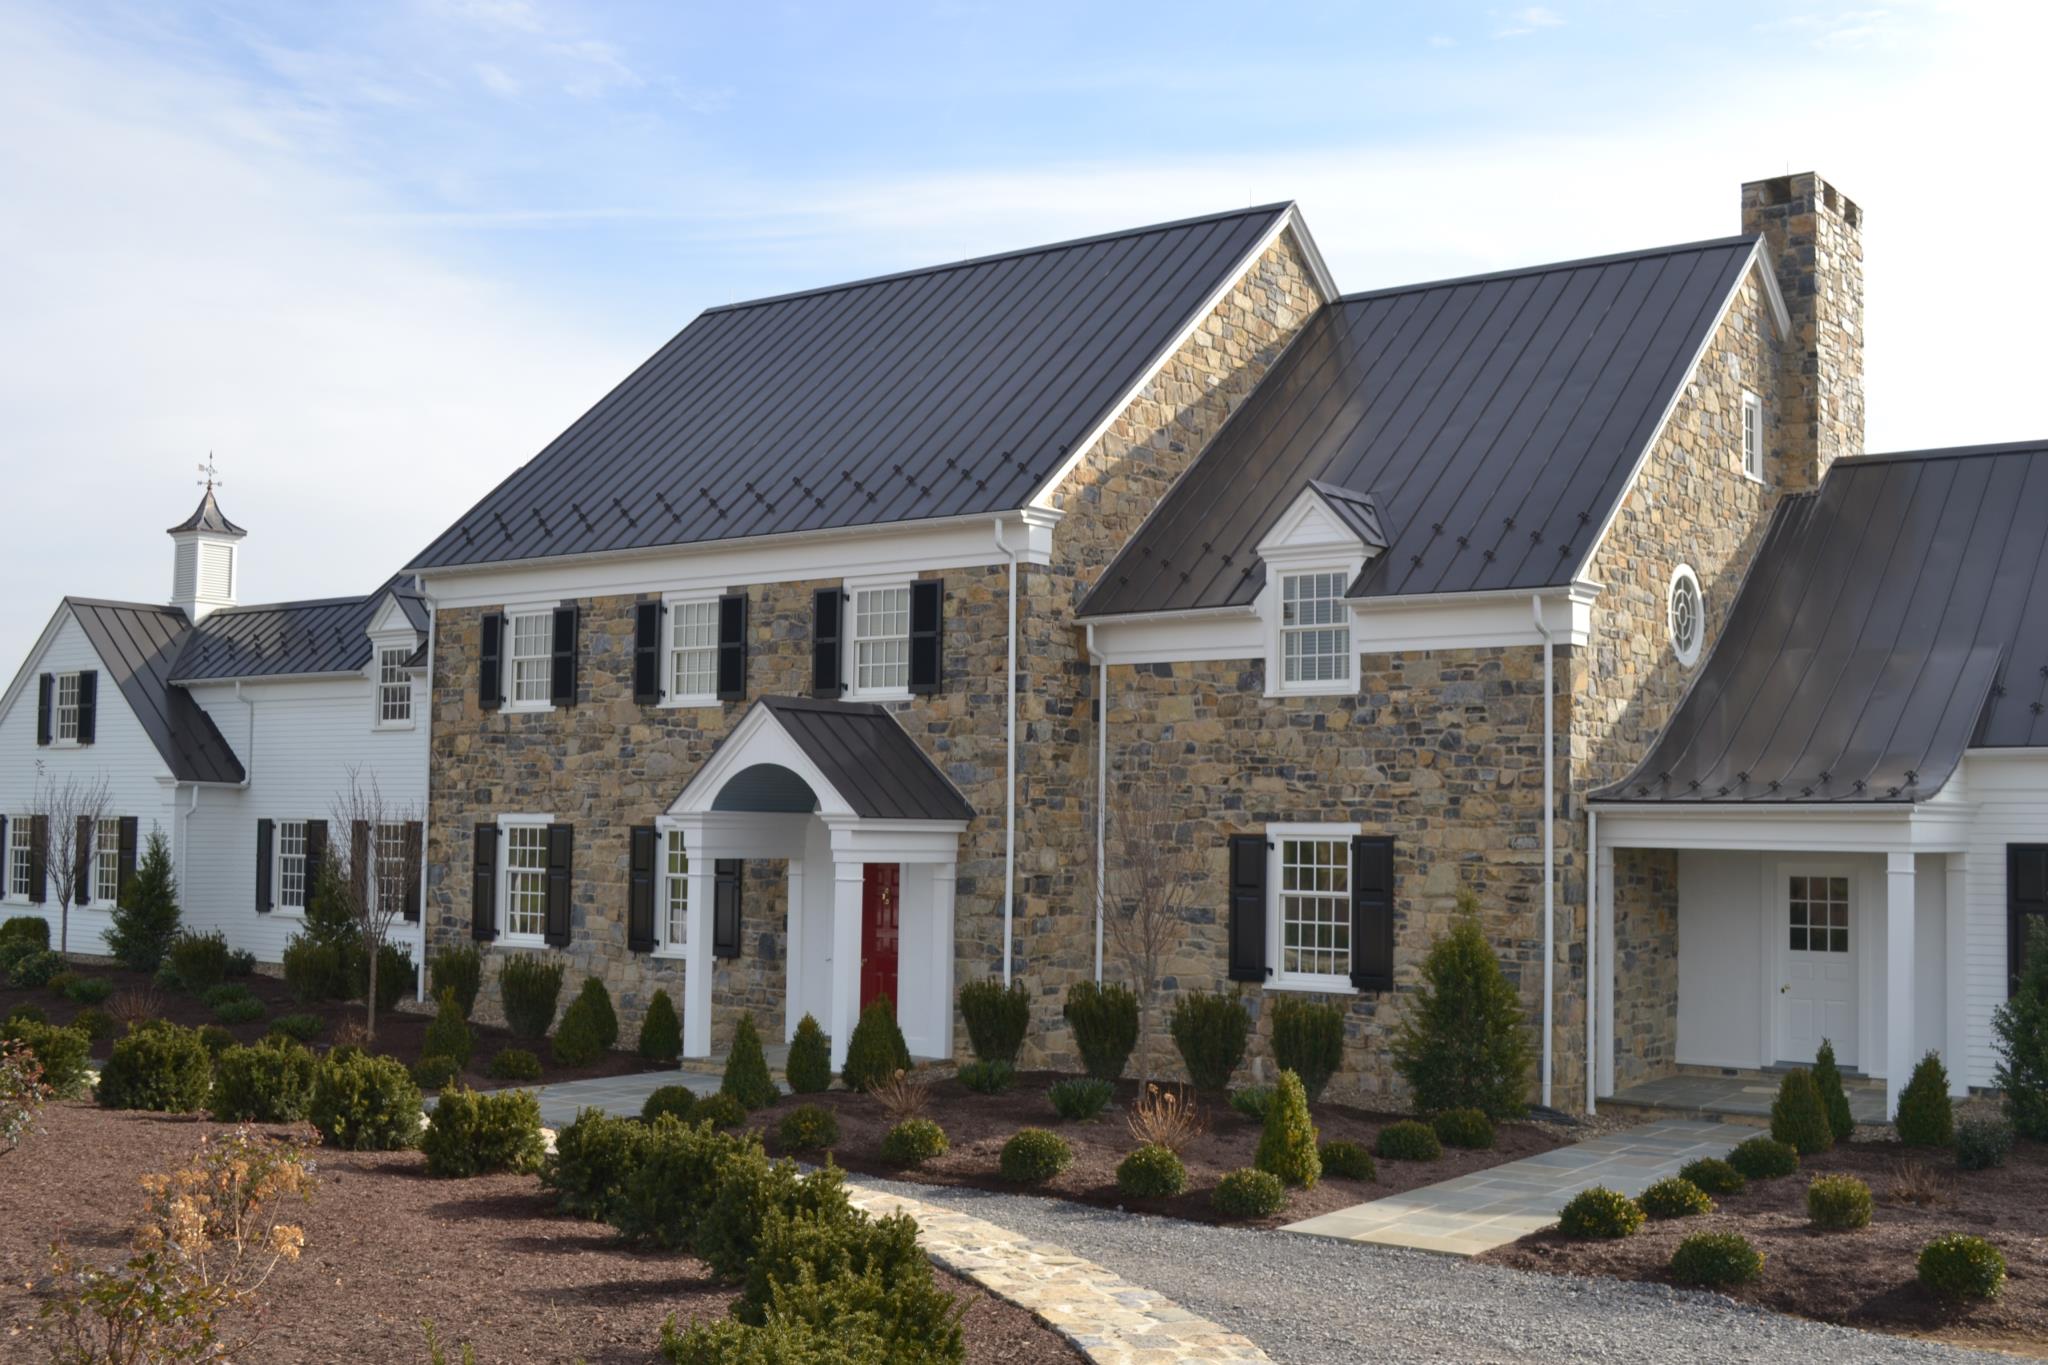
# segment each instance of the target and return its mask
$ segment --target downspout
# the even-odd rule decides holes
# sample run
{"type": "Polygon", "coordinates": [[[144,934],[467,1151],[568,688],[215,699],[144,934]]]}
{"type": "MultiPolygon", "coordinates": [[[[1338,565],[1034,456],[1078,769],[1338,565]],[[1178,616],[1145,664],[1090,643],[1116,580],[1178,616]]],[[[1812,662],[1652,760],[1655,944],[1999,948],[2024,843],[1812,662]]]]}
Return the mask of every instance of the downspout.
{"type": "Polygon", "coordinates": [[[1585,1043],[1586,1111],[1590,1117],[1597,1109],[1595,1003],[1597,997],[1598,935],[1596,928],[1597,882],[1599,863],[1597,836],[1597,808],[1587,802],[1588,840],[1588,863],[1586,879],[1586,966],[1583,1002],[1586,1015],[1585,1043]]]}
{"type": "Polygon", "coordinates": [[[1555,810],[1554,789],[1554,755],[1553,634],[1544,622],[1542,597],[1532,594],[1531,603],[1535,628],[1543,639],[1544,691],[1543,824],[1544,889],[1541,1084],[1541,1103],[1546,1109],[1552,1106],[1554,974],[1554,894],[1555,872],[1554,835],[1555,810]]]}
{"type": "MultiPolygon", "coordinates": [[[[427,874],[427,850],[430,844],[432,726],[434,714],[433,694],[437,616],[434,603],[422,595],[429,617],[427,648],[427,685],[423,731],[423,765],[425,781],[421,811],[421,867],[417,870],[421,884],[419,889],[420,913],[418,932],[418,960],[416,974],[416,1003],[424,1003],[427,979],[428,919],[426,890],[427,874]]],[[[414,582],[416,590],[420,585],[416,575],[414,582]]]]}
{"type": "Polygon", "coordinates": [[[1007,988],[1012,981],[1015,856],[1016,780],[1016,687],[1018,620],[1018,555],[1008,544],[1002,517],[997,515],[993,524],[997,548],[1008,557],[1008,607],[1006,695],[1005,794],[1005,867],[1003,913],[1003,983],[1007,988]]]}
{"type": "Polygon", "coordinates": [[[1095,626],[1092,621],[1086,624],[1088,657],[1099,668],[1096,692],[1097,718],[1096,790],[1095,913],[1094,978],[1098,987],[1103,982],[1106,819],[1106,757],[1108,666],[1106,656],[1097,653],[1094,642],[1095,626]]]}

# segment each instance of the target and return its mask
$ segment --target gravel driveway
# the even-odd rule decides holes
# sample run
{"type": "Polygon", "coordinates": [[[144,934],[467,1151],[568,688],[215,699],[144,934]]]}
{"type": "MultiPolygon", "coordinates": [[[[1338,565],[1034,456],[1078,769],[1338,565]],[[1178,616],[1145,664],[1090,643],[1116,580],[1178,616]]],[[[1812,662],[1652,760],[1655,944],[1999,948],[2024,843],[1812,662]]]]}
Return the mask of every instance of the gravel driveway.
{"type": "Polygon", "coordinates": [[[856,1182],[955,1208],[1033,1238],[1059,1244],[1255,1340],[1281,1365],[1343,1365],[1371,1361],[1511,1361],[1690,1362],[1707,1359],[1821,1362],[2005,1362],[2005,1357],[1822,1325],[1657,1286],[1528,1274],[1408,1251],[1121,1214],[1053,1200],[861,1178],[856,1182]]]}

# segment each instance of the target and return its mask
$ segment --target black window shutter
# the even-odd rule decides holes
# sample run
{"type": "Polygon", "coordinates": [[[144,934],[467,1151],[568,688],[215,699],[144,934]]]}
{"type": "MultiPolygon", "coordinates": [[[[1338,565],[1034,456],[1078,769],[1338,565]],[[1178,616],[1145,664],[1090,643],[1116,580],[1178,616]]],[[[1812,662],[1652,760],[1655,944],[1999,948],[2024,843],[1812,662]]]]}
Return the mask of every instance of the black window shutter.
{"type": "Polygon", "coordinates": [[[741,956],[743,860],[721,859],[714,862],[713,939],[713,954],[718,957],[731,959],[741,956]]]}
{"type": "Polygon", "coordinates": [[[819,589],[814,592],[813,660],[813,697],[835,700],[843,694],[843,619],[845,596],[840,589],[819,589]]]}
{"type": "Polygon", "coordinates": [[[79,674],[77,680],[77,699],[76,728],[77,742],[81,744],[92,744],[96,737],[96,714],[97,670],[86,670],[79,674]]]}
{"type": "Polygon", "coordinates": [[[255,894],[255,909],[257,913],[270,913],[274,906],[273,885],[274,823],[272,819],[265,818],[257,820],[255,894]]]}
{"type": "Polygon", "coordinates": [[[1232,835],[1229,845],[1229,950],[1228,979],[1240,982],[1264,982],[1267,976],[1266,947],[1266,915],[1267,845],[1264,835],[1232,835]]]}
{"type": "Polygon", "coordinates": [[[909,691],[915,694],[935,694],[941,691],[943,678],[943,609],[944,587],[942,580],[917,580],[910,586],[909,691]]]}
{"type": "Polygon", "coordinates": [[[1393,839],[1385,836],[1355,836],[1352,841],[1352,959],[1351,982],[1358,990],[1389,991],[1394,985],[1394,888],[1393,839]]]}
{"type": "Polygon", "coordinates": [[[305,879],[306,897],[309,904],[317,889],[327,854],[327,822],[323,820],[307,820],[305,824],[305,854],[306,858],[305,879]]]}
{"type": "Polygon", "coordinates": [[[421,886],[424,876],[423,843],[423,827],[420,821],[408,821],[402,827],[402,855],[405,859],[407,884],[403,912],[407,921],[418,922],[421,916],[421,886]]]}
{"type": "Polygon", "coordinates": [[[2031,932],[2036,925],[2048,926],[2048,845],[2008,845],[2008,998],[2016,994],[2027,957],[2031,932]]]}
{"type": "MultiPolygon", "coordinates": [[[[139,831],[139,819],[133,816],[124,816],[118,818],[117,883],[117,896],[125,897],[126,890],[135,873],[137,858],[137,843],[139,831]]],[[[0,839],[0,846],[4,846],[4,839],[0,839]]]]}
{"type": "Polygon", "coordinates": [[[49,746],[52,738],[52,705],[55,676],[45,673],[38,678],[37,746],[49,746]]]}
{"type": "Polygon", "coordinates": [[[495,899],[499,836],[498,826],[494,823],[480,823],[475,826],[472,880],[472,938],[483,942],[496,938],[495,899]]]}
{"type": "Polygon", "coordinates": [[[633,663],[634,702],[644,705],[657,704],[662,698],[659,662],[663,607],[658,601],[637,604],[635,611],[635,633],[633,663]]]}
{"type": "Polygon", "coordinates": [[[30,902],[43,905],[47,900],[47,879],[48,823],[46,815],[33,815],[31,821],[30,902]]]}
{"type": "Polygon", "coordinates": [[[578,668],[578,609],[572,605],[556,608],[553,613],[552,636],[551,701],[555,706],[574,706],[577,700],[578,668]]]}
{"type": "Polygon", "coordinates": [[[478,701],[481,709],[494,710],[502,706],[504,700],[502,684],[505,618],[501,613],[487,613],[481,618],[478,675],[478,701]]]}
{"type": "Polygon", "coordinates": [[[658,836],[656,828],[650,825],[633,827],[630,831],[628,928],[628,947],[630,952],[651,952],[656,945],[654,919],[658,836]]]}
{"type": "Polygon", "coordinates": [[[748,599],[744,594],[726,594],[719,599],[719,626],[717,668],[717,688],[719,699],[726,701],[745,700],[747,673],[747,633],[748,599]]]}
{"type": "Polygon", "coordinates": [[[87,816],[78,816],[75,821],[72,900],[75,905],[84,906],[92,902],[94,889],[93,872],[93,853],[95,845],[96,825],[94,820],[87,816]]]}
{"type": "Polygon", "coordinates": [[[349,874],[351,889],[357,906],[367,911],[374,907],[369,898],[375,885],[371,880],[371,845],[369,824],[364,820],[351,821],[349,874]]]}
{"type": "Polygon", "coordinates": [[[552,947],[565,947],[571,942],[570,909],[572,896],[573,826],[565,824],[548,825],[544,939],[552,947]]]}

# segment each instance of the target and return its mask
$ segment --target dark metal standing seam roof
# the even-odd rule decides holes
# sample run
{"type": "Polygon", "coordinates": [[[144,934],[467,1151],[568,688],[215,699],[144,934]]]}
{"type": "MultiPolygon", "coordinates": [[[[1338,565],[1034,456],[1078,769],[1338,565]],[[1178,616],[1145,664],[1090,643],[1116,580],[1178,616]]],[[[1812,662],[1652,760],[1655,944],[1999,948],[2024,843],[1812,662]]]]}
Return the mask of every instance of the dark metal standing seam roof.
{"type": "Polygon", "coordinates": [[[226,518],[219,508],[212,485],[210,481],[195,511],[183,522],[166,530],[171,535],[194,531],[203,531],[240,538],[246,535],[246,531],[226,518]]]}
{"type": "Polygon", "coordinates": [[[242,765],[210,717],[186,692],[170,684],[172,666],[191,624],[182,611],[172,607],[66,597],[66,605],[78,621],[127,704],[178,781],[239,784],[246,776],[242,765]]]}
{"type": "Polygon", "coordinates": [[[2048,746],[2048,441],[1837,460],[1818,491],[1782,501],[1712,652],[1651,752],[1629,778],[1594,795],[1603,801],[1714,803],[1920,802],[1940,791],[1969,747],[2048,746]]]}
{"type": "Polygon", "coordinates": [[[1290,207],[1282,203],[708,310],[420,553],[413,568],[450,567],[1000,511],[1020,507],[1111,409],[1290,207]]]}
{"type": "Polygon", "coordinates": [[[1104,573],[1081,606],[1093,616],[1235,606],[1253,602],[1265,578],[1254,548],[1303,489],[1316,479],[1372,496],[1389,544],[1352,589],[1362,597],[1544,587],[1572,582],[1755,247],[1753,238],[1735,238],[1351,296],[1322,309],[1104,573]]]}
{"type": "Polygon", "coordinates": [[[178,656],[171,678],[179,683],[360,671],[369,665],[372,645],[365,632],[388,591],[395,594],[417,634],[425,636],[425,609],[417,595],[391,581],[370,595],[220,609],[208,615],[192,632],[178,656]]]}
{"type": "Polygon", "coordinates": [[[884,707],[871,703],[850,703],[772,696],[761,698],[757,704],[768,708],[791,738],[860,817],[868,818],[970,821],[975,813],[962,795],[884,707]]]}

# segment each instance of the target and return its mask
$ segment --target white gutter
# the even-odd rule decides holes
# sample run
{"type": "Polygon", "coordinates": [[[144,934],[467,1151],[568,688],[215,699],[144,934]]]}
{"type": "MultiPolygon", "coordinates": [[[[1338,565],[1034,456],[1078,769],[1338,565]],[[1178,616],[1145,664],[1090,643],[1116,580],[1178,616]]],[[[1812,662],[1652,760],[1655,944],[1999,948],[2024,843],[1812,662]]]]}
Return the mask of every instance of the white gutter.
{"type": "Polygon", "coordinates": [[[1005,867],[1003,913],[1003,983],[1007,988],[1012,982],[1015,855],[1016,780],[1016,692],[1018,613],[1018,554],[1007,543],[1003,519],[999,514],[993,523],[997,549],[1008,556],[1008,606],[1006,696],[1005,793],[1005,867]]]}
{"type": "Polygon", "coordinates": [[[1534,595],[1530,598],[1535,627],[1543,639],[1544,681],[1544,796],[1543,813],[1544,887],[1541,1103],[1546,1109],[1552,1106],[1554,977],[1554,895],[1555,873],[1554,831],[1555,815],[1554,784],[1554,750],[1553,639],[1551,630],[1544,624],[1542,598],[1534,595]]]}
{"type": "Polygon", "coordinates": [[[1585,1041],[1585,1106],[1588,1116],[1597,1113],[1597,1092],[1595,1006],[1598,993],[1598,933],[1596,927],[1599,864],[1597,830],[1598,810],[1588,805],[1588,865],[1586,877],[1586,954],[1585,983],[1582,1002],[1586,1018],[1585,1041]]]}
{"type": "Polygon", "coordinates": [[[1094,623],[1086,625],[1088,658],[1098,666],[1098,681],[1096,691],[1097,718],[1096,791],[1095,931],[1094,981],[1098,986],[1102,984],[1104,949],[1104,887],[1106,832],[1106,791],[1108,662],[1106,656],[1097,653],[1094,643],[1094,623]]]}

